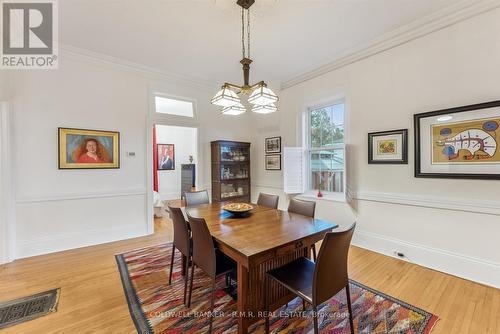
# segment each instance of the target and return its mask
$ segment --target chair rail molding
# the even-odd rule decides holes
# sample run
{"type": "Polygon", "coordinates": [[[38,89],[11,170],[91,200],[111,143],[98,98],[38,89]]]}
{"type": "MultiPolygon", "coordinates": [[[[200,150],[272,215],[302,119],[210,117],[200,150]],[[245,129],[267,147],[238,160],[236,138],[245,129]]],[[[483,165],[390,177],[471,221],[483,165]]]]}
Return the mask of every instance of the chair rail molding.
{"type": "Polygon", "coordinates": [[[33,203],[42,202],[58,201],[77,200],[87,199],[104,198],[108,198],[130,196],[146,195],[146,188],[132,188],[130,189],[114,189],[106,190],[95,192],[87,192],[69,193],[57,194],[38,196],[19,196],[16,200],[17,204],[33,203]]]}
{"type": "Polygon", "coordinates": [[[391,49],[463,21],[486,12],[500,7],[500,1],[496,0],[460,0],[454,4],[420,19],[389,32],[363,45],[358,46],[341,54],[334,60],[317,68],[290,78],[282,83],[281,89],[283,90],[297,85],[301,83],[375,55],[391,49]]]}

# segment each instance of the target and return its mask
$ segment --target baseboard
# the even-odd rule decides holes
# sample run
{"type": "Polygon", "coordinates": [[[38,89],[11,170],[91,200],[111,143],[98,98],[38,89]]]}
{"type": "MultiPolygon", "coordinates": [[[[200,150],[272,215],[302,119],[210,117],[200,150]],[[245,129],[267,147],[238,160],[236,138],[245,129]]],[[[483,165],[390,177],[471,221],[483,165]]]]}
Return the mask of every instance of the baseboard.
{"type": "Polygon", "coordinates": [[[398,258],[394,253],[396,250],[405,254],[405,260],[412,263],[483,284],[497,288],[500,288],[500,264],[443,250],[412,243],[365,231],[357,230],[352,241],[353,245],[372,251],[393,257],[398,258]]]}
{"type": "Polygon", "coordinates": [[[18,240],[16,254],[16,259],[24,258],[67,250],[113,242],[148,235],[146,223],[142,226],[138,224],[137,226],[128,226],[110,229],[99,229],[61,234],[28,240],[18,240]]]}

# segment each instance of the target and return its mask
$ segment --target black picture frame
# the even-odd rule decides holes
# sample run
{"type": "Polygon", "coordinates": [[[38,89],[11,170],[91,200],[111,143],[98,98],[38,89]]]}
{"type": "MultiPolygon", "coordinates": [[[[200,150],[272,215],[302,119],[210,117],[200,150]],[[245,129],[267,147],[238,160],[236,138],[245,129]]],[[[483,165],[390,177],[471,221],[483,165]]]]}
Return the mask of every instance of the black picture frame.
{"type": "Polygon", "coordinates": [[[383,131],[368,133],[368,164],[382,164],[386,165],[391,164],[408,164],[408,129],[401,129],[399,130],[383,131]],[[391,135],[402,135],[402,155],[401,159],[397,159],[389,160],[391,159],[383,160],[378,160],[374,159],[373,148],[373,142],[374,138],[379,137],[388,136],[391,135]]]}
{"type": "Polygon", "coordinates": [[[277,154],[281,153],[281,136],[277,136],[275,137],[271,137],[265,138],[265,154],[277,154]],[[278,142],[278,148],[274,150],[268,150],[268,141],[272,141],[270,140],[277,140],[278,142]]]}
{"type": "Polygon", "coordinates": [[[281,154],[275,154],[271,155],[266,155],[265,158],[265,169],[268,170],[274,171],[281,170],[281,154]],[[269,168],[268,161],[269,157],[270,159],[272,157],[278,157],[279,167],[280,168],[269,168]]]}
{"type": "Polygon", "coordinates": [[[414,152],[415,156],[414,175],[417,178],[429,178],[462,179],[473,179],[496,180],[500,180],[500,174],[469,173],[432,173],[422,172],[421,159],[421,130],[420,121],[425,118],[459,113],[492,108],[500,107],[500,100],[458,107],[422,113],[416,114],[414,116],[414,127],[415,131],[414,136],[414,143],[415,147],[414,152]]]}
{"type": "Polygon", "coordinates": [[[160,171],[175,170],[175,145],[173,144],[162,144],[160,143],[156,145],[157,163],[157,169],[160,171]],[[165,165],[165,163],[160,163],[160,157],[161,157],[159,148],[161,147],[171,147],[172,151],[172,156],[171,158],[172,162],[163,168],[163,165],[165,165]]]}

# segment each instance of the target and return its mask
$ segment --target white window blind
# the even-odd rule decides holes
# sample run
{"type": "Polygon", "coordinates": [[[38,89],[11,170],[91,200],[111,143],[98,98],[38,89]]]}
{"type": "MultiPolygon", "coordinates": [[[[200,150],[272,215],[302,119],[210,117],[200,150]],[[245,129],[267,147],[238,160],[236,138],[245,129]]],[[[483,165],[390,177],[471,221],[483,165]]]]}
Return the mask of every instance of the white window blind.
{"type": "Polygon", "coordinates": [[[284,192],[287,194],[296,194],[304,192],[304,155],[302,147],[285,147],[283,150],[283,165],[284,187],[284,192]]]}

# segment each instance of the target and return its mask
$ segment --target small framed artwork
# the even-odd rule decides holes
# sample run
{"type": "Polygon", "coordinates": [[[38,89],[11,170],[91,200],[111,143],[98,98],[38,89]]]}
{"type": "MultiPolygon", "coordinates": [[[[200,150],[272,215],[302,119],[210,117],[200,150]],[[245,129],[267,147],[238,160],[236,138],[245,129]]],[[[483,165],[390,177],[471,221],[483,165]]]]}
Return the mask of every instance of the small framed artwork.
{"type": "Polygon", "coordinates": [[[268,154],[272,154],[281,153],[281,138],[279,135],[278,137],[274,137],[268,138],[265,139],[265,153],[268,154]]]}
{"type": "Polygon", "coordinates": [[[490,102],[430,112],[414,115],[415,135],[415,177],[477,179],[500,179],[500,128],[500,101],[490,102]]]}
{"type": "Polygon", "coordinates": [[[273,155],[266,155],[265,160],[266,170],[281,170],[281,154],[277,154],[273,155]]]}
{"type": "Polygon", "coordinates": [[[119,132],[83,129],[67,128],[58,128],[58,169],[115,169],[120,168],[120,143],[119,132]]]}
{"type": "Polygon", "coordinates": [[[387,131],[371,133],[368,134],[368,164],[408,164],[408,129],[403,129],[401,130],[387,131]]]}
{"type": "Polygon", "coordinates": [[[158,170],[175,170],[175,157],[174,144],[157,144],[157,152],[158,170]]]}

